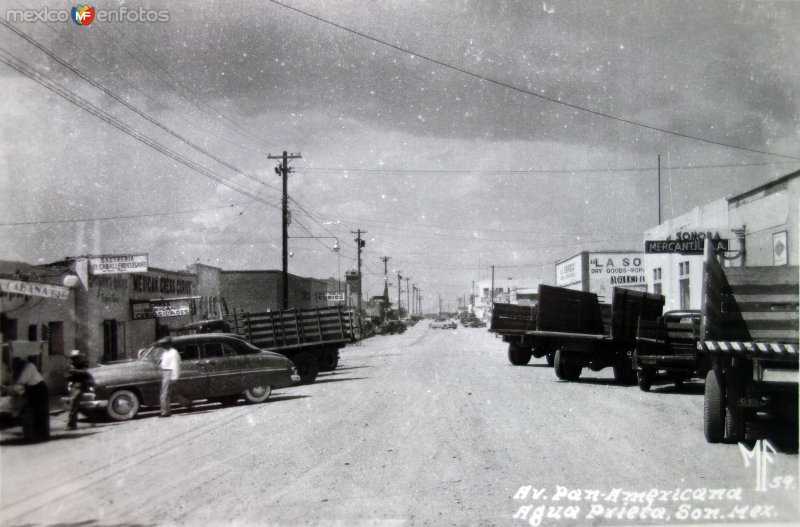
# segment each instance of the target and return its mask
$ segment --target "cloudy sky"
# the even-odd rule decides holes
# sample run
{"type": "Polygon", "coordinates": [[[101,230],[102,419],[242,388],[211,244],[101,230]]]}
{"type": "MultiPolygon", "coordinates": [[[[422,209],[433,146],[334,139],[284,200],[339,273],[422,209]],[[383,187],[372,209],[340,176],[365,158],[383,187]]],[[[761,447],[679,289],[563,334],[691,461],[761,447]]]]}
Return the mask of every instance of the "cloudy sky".
{"type": "MultiPolygon", "coordinates": [[[[800,2],[651,1],[301,1],[203,2],[91,3],[96,10],[166,10],[170,21],[157,23],[96,21],[83,28],[70,21],[13,21],[7,11],[32,8],[31,0],[2,0],[0,78],[5,96],[0,101],[0,259],[45,263],[67,256],[147,252],[152,266],[178,270],[197,261],[230,269],[280,269],[280,180],[268,155],[297,152],[289,182],[292,212],[290,272],[328,278],[355,266],[354,230],[365,230],[365,293],[380,294],[383,285],[381,256],[424,290],[431,310],[439,293],[453,305],[496,266],[498,276],[535,282],[553,279],[554,262],[585,250],[641,250],[642,232],[658,223],[658,155],[661,159],[662,214],[665,218],[757,185],[799,168],[800,2]],[[341,253],[330,251],[338,237],[341,253]]],[[[56,1],[49,9],[63,11],[72,6],[56,1]]]]}

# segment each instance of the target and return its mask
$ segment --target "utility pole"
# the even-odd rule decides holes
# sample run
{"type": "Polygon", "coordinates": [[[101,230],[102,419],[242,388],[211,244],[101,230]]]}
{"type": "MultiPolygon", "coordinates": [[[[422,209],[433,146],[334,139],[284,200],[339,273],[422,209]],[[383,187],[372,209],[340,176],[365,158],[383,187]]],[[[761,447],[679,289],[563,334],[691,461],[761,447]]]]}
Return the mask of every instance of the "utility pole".
{"type": "Polygon", "coordinates": [[[491,272],[491,281],[490,302],[490,306],[493,310],[493,308],[495,293],[494,273],[495,267],[493,264],[491,267],[492,274],[491,272]]]}
{"type": "Polygon", "coordinates": [[[398,286],[398,295],[397,299],[398,301],[397,314],[398,320],[400,320],[401,300],[401,284],[403,279],[403,275],[402,277],[399,271],[397,272],[398,286]]]}
{"type": "Polygon", "coordinates": [[[438,313],[441,318],[442,310],[442,305],[441,294],[439,294],[438,297],[438,313]]]}
{"type": "Polygon", "coordinates": [[[411,315],[414,316],[418,313],[416,308],[417,302],[417,289],[416,284],[412,284],[412,288],[411,301],[412,302],[408,304],[411,306],[411,315]]]}
{"type": "Polygon", "coordinates": [[[473,279],[472,284],[471,304],[471,306],[474,312],[475,298],[475,282],[473,279]]]}
{"type": "Polygon", "coordinates": [[[658,225],[660,225],[662,221],[661,218],[661,157],[659,153],[658,158],[658,225]]]}
{"type": "Polygon", "coordinates": [[[357,261],[358,283],[358,289],[357,318],[359,330],[359,336],[361,335],[362,323],[362,276],[361,267],[362,263],[361,256],[362,249],[365,245],[365,241],[361,240],[361,235],[367,232],[359,229],[356,231],[350,233],[357,234],[357,238],[355,240],[357,243],[357,261]]]}
{"type": "Polygon", "coordinates": [[[410,278],[409,277],[405,277],[406,282],[407,304],[407,316],[411,316],[411,310],[412,310],[410,302],[410,293],[409,282],[410,278]]]}
{"type": "Polygon", "coordinates": [[[418,307],[417,312],[419,316],[423,316],[422,307],[422,290],[418,288],[417,291],[417,299],[418,307]]]}
{"type": "Polygon", "coordinates": [[[281,305],[283,310],[288,309],[288,228],[289,222],[288,199],[288,174],[292,171],[287,164],[290,159],[297,159],[301,158],[301,154],[287,154],[287,151],[283,151],[282,156],[278,156],[268,155],[268,159],[278,159],[283,161],[275,169],[275,173],[282,177],[282,301],[281,305]]]}
{"type": "Polygon", "coordinates": [[[385,283],[383,297],[384,295],[384,302],[387,309],[389,304],[388,287],[388,265],[387,267],[388,262],[392,257],[384,256],[380,258],[384,263],[384,275],[385,283]]]}

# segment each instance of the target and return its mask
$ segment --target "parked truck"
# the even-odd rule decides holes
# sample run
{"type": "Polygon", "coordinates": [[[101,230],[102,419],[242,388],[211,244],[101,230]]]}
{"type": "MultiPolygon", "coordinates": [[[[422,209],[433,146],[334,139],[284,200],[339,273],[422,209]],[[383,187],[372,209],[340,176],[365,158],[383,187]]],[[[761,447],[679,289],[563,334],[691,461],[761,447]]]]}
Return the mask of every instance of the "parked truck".
{"type": "Polygon", "coordinates": [[[610,305],[599,303],[597,294],[544,285],[539,285],[539,305],[526,314],[521,309],[494,306],[491,331],[500,334],[509,344],[509,360],[514,364],[527,364],[531,356],[552,356],[552,364],[558,377],[563,380],[577,380],[585,366],[595,372],[607,367],[613,367],[615,380],[621,383],[633,382],[634,378],[630,355],[635,347],[635,338],[639,320],[655,320],[663,311],[664,297],[624,288],[614,288],[610,305]]]}
{"type": "Polygon", "coordinates": [[[768,416],[790,425],[787,429],[797,431],[798,406],[798,266],[748,267],[722,267],[713,251],[707,246],[705,254],[699,350],[708,355],[711,367],[706,377],[704,407],[704,434],[709,443],[744,441],[748,435],[748,426],[768,416]]]}
{"type": "Polygon", "coordinates": [[[654,321],[644,320],[639,321],[634,352],[632,358],[634,371],[636,372],[638,386],[643,391],[649,391],[654,382],[664,381],[673,382],[677,388],[681,388],[684,381],[694,378],[704,379],[710,367],[709,356],[696,348],[699,337],[701,312],[697,310],[673,310],[665,313],[654,321]]]}
{"type": "Polygon", "coordinates": [[[339,350],[354,339],[354,317],[351,311],[336,306],[332,307],[302,310],[294,309],[283,311],[256,313],[243,313],[238,315],[235,324],[237,333],[243,336],[259,348],[279,353],[289,358],[294,363],[302,382],[313,382],[319,371],[330,371],[336,369],[339,359],[339,350]]]}

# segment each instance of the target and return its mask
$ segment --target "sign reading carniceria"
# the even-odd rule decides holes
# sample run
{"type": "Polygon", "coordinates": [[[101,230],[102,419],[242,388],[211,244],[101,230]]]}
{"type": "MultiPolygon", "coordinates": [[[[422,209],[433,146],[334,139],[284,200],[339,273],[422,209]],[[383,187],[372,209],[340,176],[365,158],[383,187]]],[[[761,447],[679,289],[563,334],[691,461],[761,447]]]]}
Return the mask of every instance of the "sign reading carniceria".
{"type": "Polygon", "coordinates": [[[109,274],[134,273],[142,273],[148,271],[148,254],[133,254],[131,255],[108,255],[89,257],[89,267],[90,273],[94,275],[109,274]]]}

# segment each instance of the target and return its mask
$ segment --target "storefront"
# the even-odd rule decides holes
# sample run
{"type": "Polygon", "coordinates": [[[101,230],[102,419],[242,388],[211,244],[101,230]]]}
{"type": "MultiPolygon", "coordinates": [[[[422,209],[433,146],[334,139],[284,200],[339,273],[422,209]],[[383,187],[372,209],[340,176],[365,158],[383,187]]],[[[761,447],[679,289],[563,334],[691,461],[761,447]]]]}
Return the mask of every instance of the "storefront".
{"type": "Polygon", "coordinates": [[[665,222],[645,232],[645,269],[648,291],[665,295],[665,310],[701,309],[703,270],[703,247],[710,242],[719,250],[724,250],[729,259],[723,261],[726,266],[798,265],[798,205],[800,198],[800,172],[795,172],[769,183],[732,197],[715,201],[665,222]]]}

